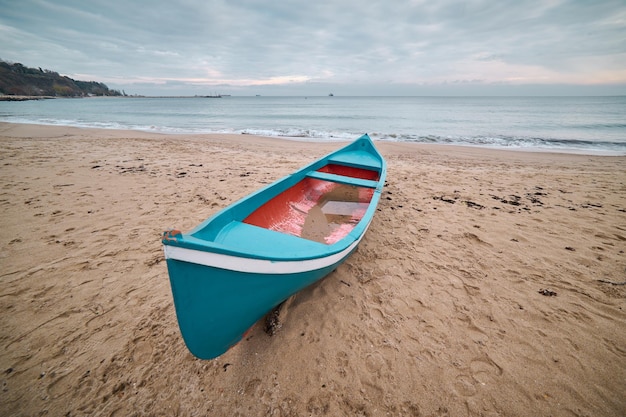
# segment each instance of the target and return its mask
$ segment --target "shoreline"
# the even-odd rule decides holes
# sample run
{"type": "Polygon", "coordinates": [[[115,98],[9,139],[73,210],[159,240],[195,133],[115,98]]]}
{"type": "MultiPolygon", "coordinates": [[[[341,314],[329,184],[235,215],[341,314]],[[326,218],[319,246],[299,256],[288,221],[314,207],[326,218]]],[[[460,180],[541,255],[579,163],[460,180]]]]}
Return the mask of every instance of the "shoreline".
{"type": "Polygon", "coordinates": [[[49,96],[34,96],[12,95],[0,95],[0,101],[21,101],[36,100],[55,99],[59,97],[49,96]]]}
{"type": "MultiPolygon", "coordinates": [[[[219,139],[228,138],[232,140],[243,137],[246,143],[252,140],[256,141],[260,139],[306,143],[335,145],[339,143],[346,143],[358,137],[358,135],[351,139],[336,138],[328,139],[294,136],[268,136],[246,133],[188,133],[111,128],[89,127],[30,123],[0,122],[0,132],[19,130],[19,126],[32,130],[38,131],[38,127],[44,129],[66,129],[70,132],[79,131],[89,132],[104,137],[114,137],[118,135],[144,137],[152,135],[161,138],[195,138],[219,139]]],[[[626,157],[626,154],[616,153],[608,151],[568,150],[551,149],[535,147],[504,148],[464,144],[452,144],[395,141],[373,138],[377,145],[410,149],[403,146],[411,146],[444,150],[452,150],[456,148],[470,150],[475,150],[480,153],[488,154],[493,152],[532,154],[567,155],[598,157],[613,157],[617,158],[626,157]]]]}
{"type": "Polygon", "coordinates": [[[374,219],[358,249],[335,272],[289,299],[280,311],[280,330],[270,338],[258,322],[244,340],[216,360],[201,361],[189,354],[179,333],[160,240],[162,231],[173,228],[188,231],[232,202],[342,146],[336,142],[315,142],[237,135],[171,135],[132,131],[0,123],[0,224],[4,232],[0,240],[0,307],[1,377],[0,409],[8,415],[154,415],[403,415],[424,416],[447,415],[622,415],[626,410],[626,368],[615,364],[626,363],[626,286],[618,285],[626,278],[626,157],[524,152],[456,146],[376,141],[388,165],[387,183],[374,219]]]}

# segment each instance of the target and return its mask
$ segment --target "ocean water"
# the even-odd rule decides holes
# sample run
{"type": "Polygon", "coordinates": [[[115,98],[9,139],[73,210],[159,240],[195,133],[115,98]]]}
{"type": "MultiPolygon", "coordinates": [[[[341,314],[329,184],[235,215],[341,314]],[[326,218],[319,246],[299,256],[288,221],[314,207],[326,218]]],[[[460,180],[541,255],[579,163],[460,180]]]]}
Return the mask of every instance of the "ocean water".
{"type": "Polygon", "coordinates": [[[233,97],[219,98],[112,98],[62,99],[16,102],[0,102],[0,121],[10,122],[137,130],[167,133],[234,133],[296,138],[307,140],[351,140],[366,132],[375,140],[463,145],[497,148],[570,152],[589,154],[626,155],[626,96],[592,97],[315,97],[233,97]]]}

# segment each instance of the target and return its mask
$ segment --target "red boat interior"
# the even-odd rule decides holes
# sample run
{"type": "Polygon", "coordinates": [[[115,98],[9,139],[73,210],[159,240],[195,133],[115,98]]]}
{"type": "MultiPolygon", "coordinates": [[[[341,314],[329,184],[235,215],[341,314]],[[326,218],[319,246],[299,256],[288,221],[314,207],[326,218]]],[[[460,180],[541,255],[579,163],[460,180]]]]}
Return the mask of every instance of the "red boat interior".
{"type": "Polygon", "coordinates": [[[339,175],[354,178],[377,181],[380,177],[378,172],[366,169],[351,167],[335,164],[329,164],[317,170],[320,172],[339,175]]]}
{"type": "Polygon", "coordinates": [[[377,171],[334,164],[329,164],[318,170],[320,176],[313,175],[309,176],[262,205],[245,219],[245,223],[327,244],[334,244],[350,233],[365,214],[376,188],[366,186],[368,181],[374,183],[380,178],[377,171]],[[351,178],[355,179],[355,185],[350,183],[351,178]]]}

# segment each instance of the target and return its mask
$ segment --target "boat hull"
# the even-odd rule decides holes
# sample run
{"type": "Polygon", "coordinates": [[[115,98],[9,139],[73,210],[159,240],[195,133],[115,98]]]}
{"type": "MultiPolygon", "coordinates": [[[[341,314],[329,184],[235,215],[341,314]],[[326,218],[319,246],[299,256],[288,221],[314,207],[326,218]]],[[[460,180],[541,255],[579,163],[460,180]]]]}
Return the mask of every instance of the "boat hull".
{"type": "Polygon", "coordinates": [[[247,330],[272,309],[293,295],[328,275],[344,261],[345,257],[334,263],[319,269],[290,274],[262,274],[227,270],[169,259],[167,265],[170,272],[170,280],[180,331],[187,347],[192,354],[201,359],[212,359],[222,354],[241,340],[247,330]]]}

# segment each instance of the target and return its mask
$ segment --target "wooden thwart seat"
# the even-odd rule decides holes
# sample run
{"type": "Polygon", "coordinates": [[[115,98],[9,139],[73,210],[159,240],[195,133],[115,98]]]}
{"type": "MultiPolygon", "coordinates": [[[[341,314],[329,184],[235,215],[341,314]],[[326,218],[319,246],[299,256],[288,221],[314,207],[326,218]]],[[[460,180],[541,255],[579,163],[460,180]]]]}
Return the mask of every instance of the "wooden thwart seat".
{"type": "Polygon", "coordinates": [[[371,188],[376,188],[378,184],[378,181],[368,180],[362,179],[346,176],[316,171],[312,171],[307,174],[307,177],[333,182],[351,185],[362,187],[371,188]]]}

